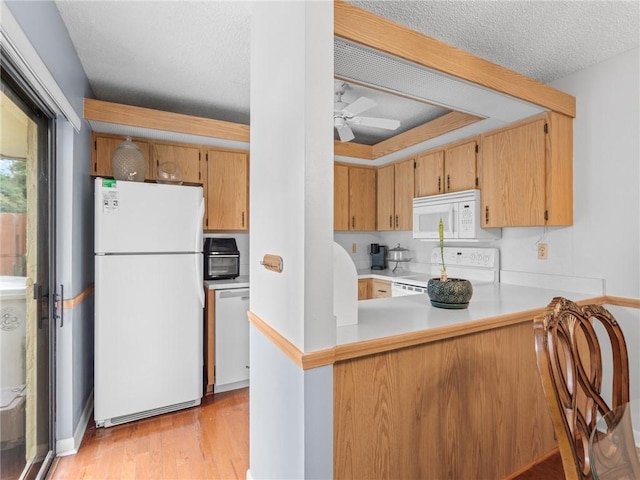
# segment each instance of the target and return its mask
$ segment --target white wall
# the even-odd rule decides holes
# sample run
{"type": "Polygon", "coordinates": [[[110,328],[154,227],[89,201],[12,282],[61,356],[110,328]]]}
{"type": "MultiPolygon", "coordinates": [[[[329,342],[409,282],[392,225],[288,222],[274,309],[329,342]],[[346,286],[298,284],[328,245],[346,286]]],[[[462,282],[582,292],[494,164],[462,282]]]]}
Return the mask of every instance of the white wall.
{"type": "Polygon", "coordinates": [[[544,234],[544,228],[526,228],[504,229],[500,247],[502,256],[502,268],[506,270],[526,271],[605,279],[606,294],[640,298],[640,117],[638,48],[554,82],[552,86],[576,96],[577,114],[574,124],[574,226],[549,228],[546,237],[549,259],[543,262],[536,258],[535,242],[544,234]]]}
{"type": "MultiPolygon", "coordinates": [[[[331,118],[333,99],[333,2],[257,2],[253,4],[251,33],[251,112],[250,221],[251,227],[250,260],[251,291],[250,310],[301,351],[306,352],[335,345],[336,324],[333,315],[333,233],[332,229],[333,195],[333,129],[331,118]],[[258,263],[267,254],[282,255],[285,265],[282,273],[269,272],[258,263]],[[294,101],[295,108],[282,108],[294,101]]],[[[250,335],[251,374],[250,423],[250,474],[252,478],[328,478],[332,476],[332,369],[328,367],[304,371],[253,326],[250,335]]]]}

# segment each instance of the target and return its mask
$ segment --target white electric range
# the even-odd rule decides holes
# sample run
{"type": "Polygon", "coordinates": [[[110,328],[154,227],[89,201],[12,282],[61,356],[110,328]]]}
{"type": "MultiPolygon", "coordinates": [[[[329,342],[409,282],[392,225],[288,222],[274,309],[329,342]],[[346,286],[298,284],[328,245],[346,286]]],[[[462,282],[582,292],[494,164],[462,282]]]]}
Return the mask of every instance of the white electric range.
{"type": "MultiPolygon", "coordinates": [[[[473,285],[494,284],[499,282],[499,252],[498,248],[450,247],[444,247],[444,257],[447,274],[449,278],[464,278],[470,281],[473,285]]],[[[427,283],[430,278],[439,278],[441,267],[441,252],[439,247],[434,247],[431,252],[430,273],[410,275],[395,279],[392,283],[392,296],[398,296],[427,293],[427,283]]]]}

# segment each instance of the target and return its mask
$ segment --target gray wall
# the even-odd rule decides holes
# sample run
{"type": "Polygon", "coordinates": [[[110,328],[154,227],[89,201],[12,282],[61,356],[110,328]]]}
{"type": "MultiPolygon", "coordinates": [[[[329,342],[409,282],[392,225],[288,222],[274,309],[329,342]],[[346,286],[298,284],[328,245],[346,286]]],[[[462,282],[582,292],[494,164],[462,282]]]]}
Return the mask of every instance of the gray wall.
{"type": "MultiPolygon", "coordinates": [[[[64,285],[64,298],[71,300],[93,284],[93,191],[89,173],[90,163],[90,129],[88,123],[83,120],[81,131],[77,132],[61,118],[58,122],[57,143],[57,273],[58,283],[64,285]]],[[[64,328],[57,328],[57,405],[56,442],[59,450],[72,450],[77,448],[84,424],[79,422],[83,413],[88,407],[93,387],[93,295],[76,307],[64,312],[64,328]]],[[[7,6],[78,115],[83,118],[83,99],[93,95],[76,52],[56,7],[52,1],[7,1],[7,6]]]]}

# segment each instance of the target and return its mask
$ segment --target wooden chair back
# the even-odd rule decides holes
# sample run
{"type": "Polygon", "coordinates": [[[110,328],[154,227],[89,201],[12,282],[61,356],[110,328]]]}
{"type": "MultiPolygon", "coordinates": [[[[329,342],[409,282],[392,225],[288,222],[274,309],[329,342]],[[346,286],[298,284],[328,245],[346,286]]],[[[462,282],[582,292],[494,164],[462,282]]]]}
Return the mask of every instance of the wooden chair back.
{"type": "MultiPolygon", "coordinates": [[[[618,406],[629,401],[629,371],[627,349],[623,334],[617,322],[610,312],[599,305],[580,306],[562,297],[555,297],[544,313],[534,319],[534,332],[537,363],[557,438],[563,466],[567,480],[577,480],[592,479],[589,451],[589,440],[599,418],[618,406]],[[603,326],[611,346],[613,375],[610,406],[602,399],[602,350],[595,326],[598,321],[603,326]]],[[[638,462],[635,456],[635,469],[638,462]]]]}

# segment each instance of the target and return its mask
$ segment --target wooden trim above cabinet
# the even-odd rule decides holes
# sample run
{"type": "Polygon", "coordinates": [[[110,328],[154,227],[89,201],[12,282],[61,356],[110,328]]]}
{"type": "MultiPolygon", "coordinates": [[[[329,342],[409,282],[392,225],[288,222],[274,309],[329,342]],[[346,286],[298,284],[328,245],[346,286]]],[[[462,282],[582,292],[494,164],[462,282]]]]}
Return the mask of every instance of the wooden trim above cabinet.
{"type": "Polygon", "coordinates": [[[248,125],[239,124],[200,117],[120,104],[93,99],[84,98],[84,118],[88,120],[119,124],[136,127],[175,132],[185,134],[245,142],[250,142],[250,131],[248,125]]]}
{"type": "Polygon", "coordinates": [[[529,102],[572,117],[576,117],[576,100],[573,96],[518,73],[430,37],[424,35],[347,3],[341,0],[334,0],[334,35],[418,64],[529,102]]]}

